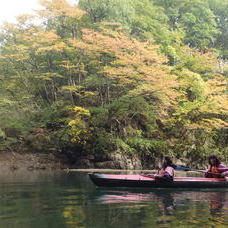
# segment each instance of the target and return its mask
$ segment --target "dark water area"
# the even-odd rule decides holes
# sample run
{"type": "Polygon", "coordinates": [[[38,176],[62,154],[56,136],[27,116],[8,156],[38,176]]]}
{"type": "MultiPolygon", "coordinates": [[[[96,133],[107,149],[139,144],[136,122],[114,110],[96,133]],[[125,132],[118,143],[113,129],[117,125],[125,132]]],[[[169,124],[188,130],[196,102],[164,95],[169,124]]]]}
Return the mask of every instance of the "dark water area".
{"type": "Polygon", "coordinates": [[[51,172],[44,171],[36,172],[20,173],[16,172],[1,174],[0,179],[0,227],[9,228],[16,228],[20,227],[25,228],[61,228],[123,228],[138,227],[142,228],[161,227],[228,227],[228,189],[178,189],[174,190],[164,189],[139,189],[135,190],[127,189],[98,188],[93,185],[86,173],[70,172],[51,172]]]}

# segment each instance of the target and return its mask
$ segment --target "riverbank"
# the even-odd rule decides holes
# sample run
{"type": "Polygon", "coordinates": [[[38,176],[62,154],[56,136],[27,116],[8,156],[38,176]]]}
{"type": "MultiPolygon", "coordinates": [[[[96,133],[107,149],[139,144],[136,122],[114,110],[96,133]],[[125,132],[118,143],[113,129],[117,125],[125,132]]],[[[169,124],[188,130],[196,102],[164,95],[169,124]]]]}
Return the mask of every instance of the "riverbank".
{"type": "Polygon", "coordinates": [[[75,162],[71,163],[69,159],[65,156],[56,155],[51,153],[26,153],[10,152],[6,152],[0,151],[0,170],[16,170],[20,169],[27,170],[34,170],[57,169],[67,169],[71,170],[75,169],[79,170],[98,169],[98,170],[102,169],[109,170],[107,169],[114,170],[119,170],[121,171],[125,169],[128,170],[140,170],[142,169],[141,165],[134,165],[141,162],[138,160],[136,163],[135,159],[130,159],[126,157],[113,157],[112,160],[100,162],[94,162],[93,157],[89,157],[80,158],[75,162]]]}
{"type": "Polygon", "coordinates": [[[20,169],[29,170],[34,170],[57,169],[106,169],[125,170],[123,169],[130,170],[141,170],[142,168],[141,164],[139,159],[135,159],[131,158],[131,159],[125,156],[114,156],[107,161],[95,162],[93,156],[82,157],[73,162],[66,156],[58,154],[48,153],[28,153],[22,152],[24,153],[12,152],[6,152],[0,151],[0,169],[9,170],[16,170],[20,169]]]}
{"type": "MultiPolygon", "coordinates": [[[[1,173],[9,171],[22,171],[23,173],[28,171],[51,170],[63,170],[67,172],[93,172],[116,173],[122,173],[124,172],[133,174],[140,173],[155,173],[157,170],[148,169],[142,170],[144,169],[124,169],[102,168],[90,168],[79,166],[77,167],[74,163],[73,165],[68,162],[64,159],[56,156],[54,154],[32,153],[24,153],[4,152],[0,152],[0,167],[1,173]]],[[[197,173],[193,172],[176,172],[176,176],[197,175],[197,173]]]]}
{"type": "Polygon", "coordinates": [[[24,153],[4,152],[0,152],[0,169],[3,170],[16,170],[20,169],[29,170],[34,170],[55,169],[64,169],[69,168],[69,166],[63,159],[59,158],[52,154],[32,153],[24,153]]]}

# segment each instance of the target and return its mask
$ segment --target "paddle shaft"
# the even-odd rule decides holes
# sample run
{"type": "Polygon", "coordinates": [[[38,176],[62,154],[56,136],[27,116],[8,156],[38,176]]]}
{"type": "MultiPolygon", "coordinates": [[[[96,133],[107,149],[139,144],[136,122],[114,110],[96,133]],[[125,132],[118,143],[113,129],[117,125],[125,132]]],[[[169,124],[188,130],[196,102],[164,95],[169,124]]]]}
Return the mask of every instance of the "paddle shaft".
{"type": "MultiPolygon", "coordinates": [[[[182,165],[174,165],[173,168],[180,171],[193,171],[197,172],[206,173],[208,174],[221,176],[223,177],[222,173],[218,173],[210,172],[203,170],[194,169],[186,167],[182,165]]],[[[150,174],[148,174],[152,176],[154,175],[150,174]]]]}
{"type": "MultiPolygon", "coordinates": [[[[222,173],[218,173],[210,172],[204,170],[200,170],[196,169],[188,168],[189,170],[186,171],[192,171],[204,173],[208,173],[209,174],[222,176],[222,173]]],[[[187,168],[187,167],[186,166],[186,168],[187,168]]]]}

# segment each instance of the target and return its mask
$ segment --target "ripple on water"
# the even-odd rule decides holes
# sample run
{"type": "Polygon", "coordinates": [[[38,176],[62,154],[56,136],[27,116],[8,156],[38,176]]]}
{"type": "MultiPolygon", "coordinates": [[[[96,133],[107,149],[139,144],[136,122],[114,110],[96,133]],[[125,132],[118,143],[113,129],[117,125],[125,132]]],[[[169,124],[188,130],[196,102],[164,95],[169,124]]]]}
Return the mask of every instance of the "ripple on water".
{"type": "Polygon", "coordinates": [[[4,183],[0,183],[0,227],[8,228],[39,228],[51,228],[49,227],[60,228],[124,228],[137,227],[141,228],[160,227],[211,227],[216,226],[220,228],[228,226],[228,190],[201,189],[201,190],[180,190],[159,189],[153,190],[107,189],[97,188],[91,183],[86,174],[78,173],[47,173],[46,172],[29,174],[34,176],[19,177],[15,174],[15,179],[11,176],[8,184],[4,177],[4,183]]]}

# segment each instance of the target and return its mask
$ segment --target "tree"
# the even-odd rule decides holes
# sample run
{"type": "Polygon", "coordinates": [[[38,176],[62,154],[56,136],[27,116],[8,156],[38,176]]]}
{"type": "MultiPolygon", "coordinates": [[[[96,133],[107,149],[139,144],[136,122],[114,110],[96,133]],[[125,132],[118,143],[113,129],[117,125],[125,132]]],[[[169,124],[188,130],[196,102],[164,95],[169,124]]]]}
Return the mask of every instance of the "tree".
{"type": "Polygon", "coordinates": [[[169,21],[170,29],[176,30],[177,29],[184,29],[186,36],[185,34],[184,42],[191,47],[196,48],[200,50],[206,50],[214,46],[215,41],[216,37],[219,33],[215,19],[215,16],[213,12],[209,7],[206,1],[198,0],[191,1],[187,0],[176,0],[172,1],[166,0],[154,0],[154,4],[164,7],[166,15],[169,17],[169,21]]]}
{"type": "Polygon", "coordinates": [[[126,25],[130,24],[132,15],[134,15],[134,9],[132,6],[132,1],[130,0],[114,0],[116,1],[108,0],[92,0],[94,1],[88,0],[80,0],[79,2],[79,6],[83,9],[87,11],[89,15],[92,22],[99,22],[103,21],[118,22],[126,25]]]}
{"type": "MultiPolygon", "coordinates": [[[[5,24],[0,30],[0,101],[1,135],[8,137],[4,132],[7,127],[13,126],[25,134],[44,132],[48,139],[49,144],[71,155],[77,150],[74,157],[84,154],[106,152],[113,150],[122,150],[127,153],[137,153],[143,150],[142,157],[154,157],[168,150],[175,150],[171,140],[181,144],[189,132],[198,129],[206,136],[214,129],[222,129],[227,127],[227,97],[226,74],[218,74],[217,63],[218,54],[214,53],[225,45],[225,30],[218,35],[213,12],[221,13],[210,1],[210,9],[206,1],[198,0],[191,1],[185,0],[166,1],[146,0],[123,1],[81,0],[80,4],[85,11],[76,6],[71,6],[64,0],[42,1],[44,9],[37,12],[36,16],[26,15],[20,16],[15,24],[5,24]],[[223,37],[221,43],[217,42],[221,34],[223,37]],[[211,47],[219,48],[214,51],[211,47]]],[[[224,27],[225,21],[221,19],[220,30],[224,27]]],[[[185,144],[190,147],[192,141],[185,144]]]]}
{"type": "Polygon", "coordinates": [[[221,57],[225,59],[227,59],[228,57],[228,38],[227,40],[228,34],[228,22],[227,24],[228,18],[228,4],[226,1],[216,0],[208,0],[210,8],[213,12],[215,15],[215,19],[218,26],[220,32],[217,36],[217,38],[214,44],[214,48],[215,46],[218,50],[219,49],[221,57]]]}

